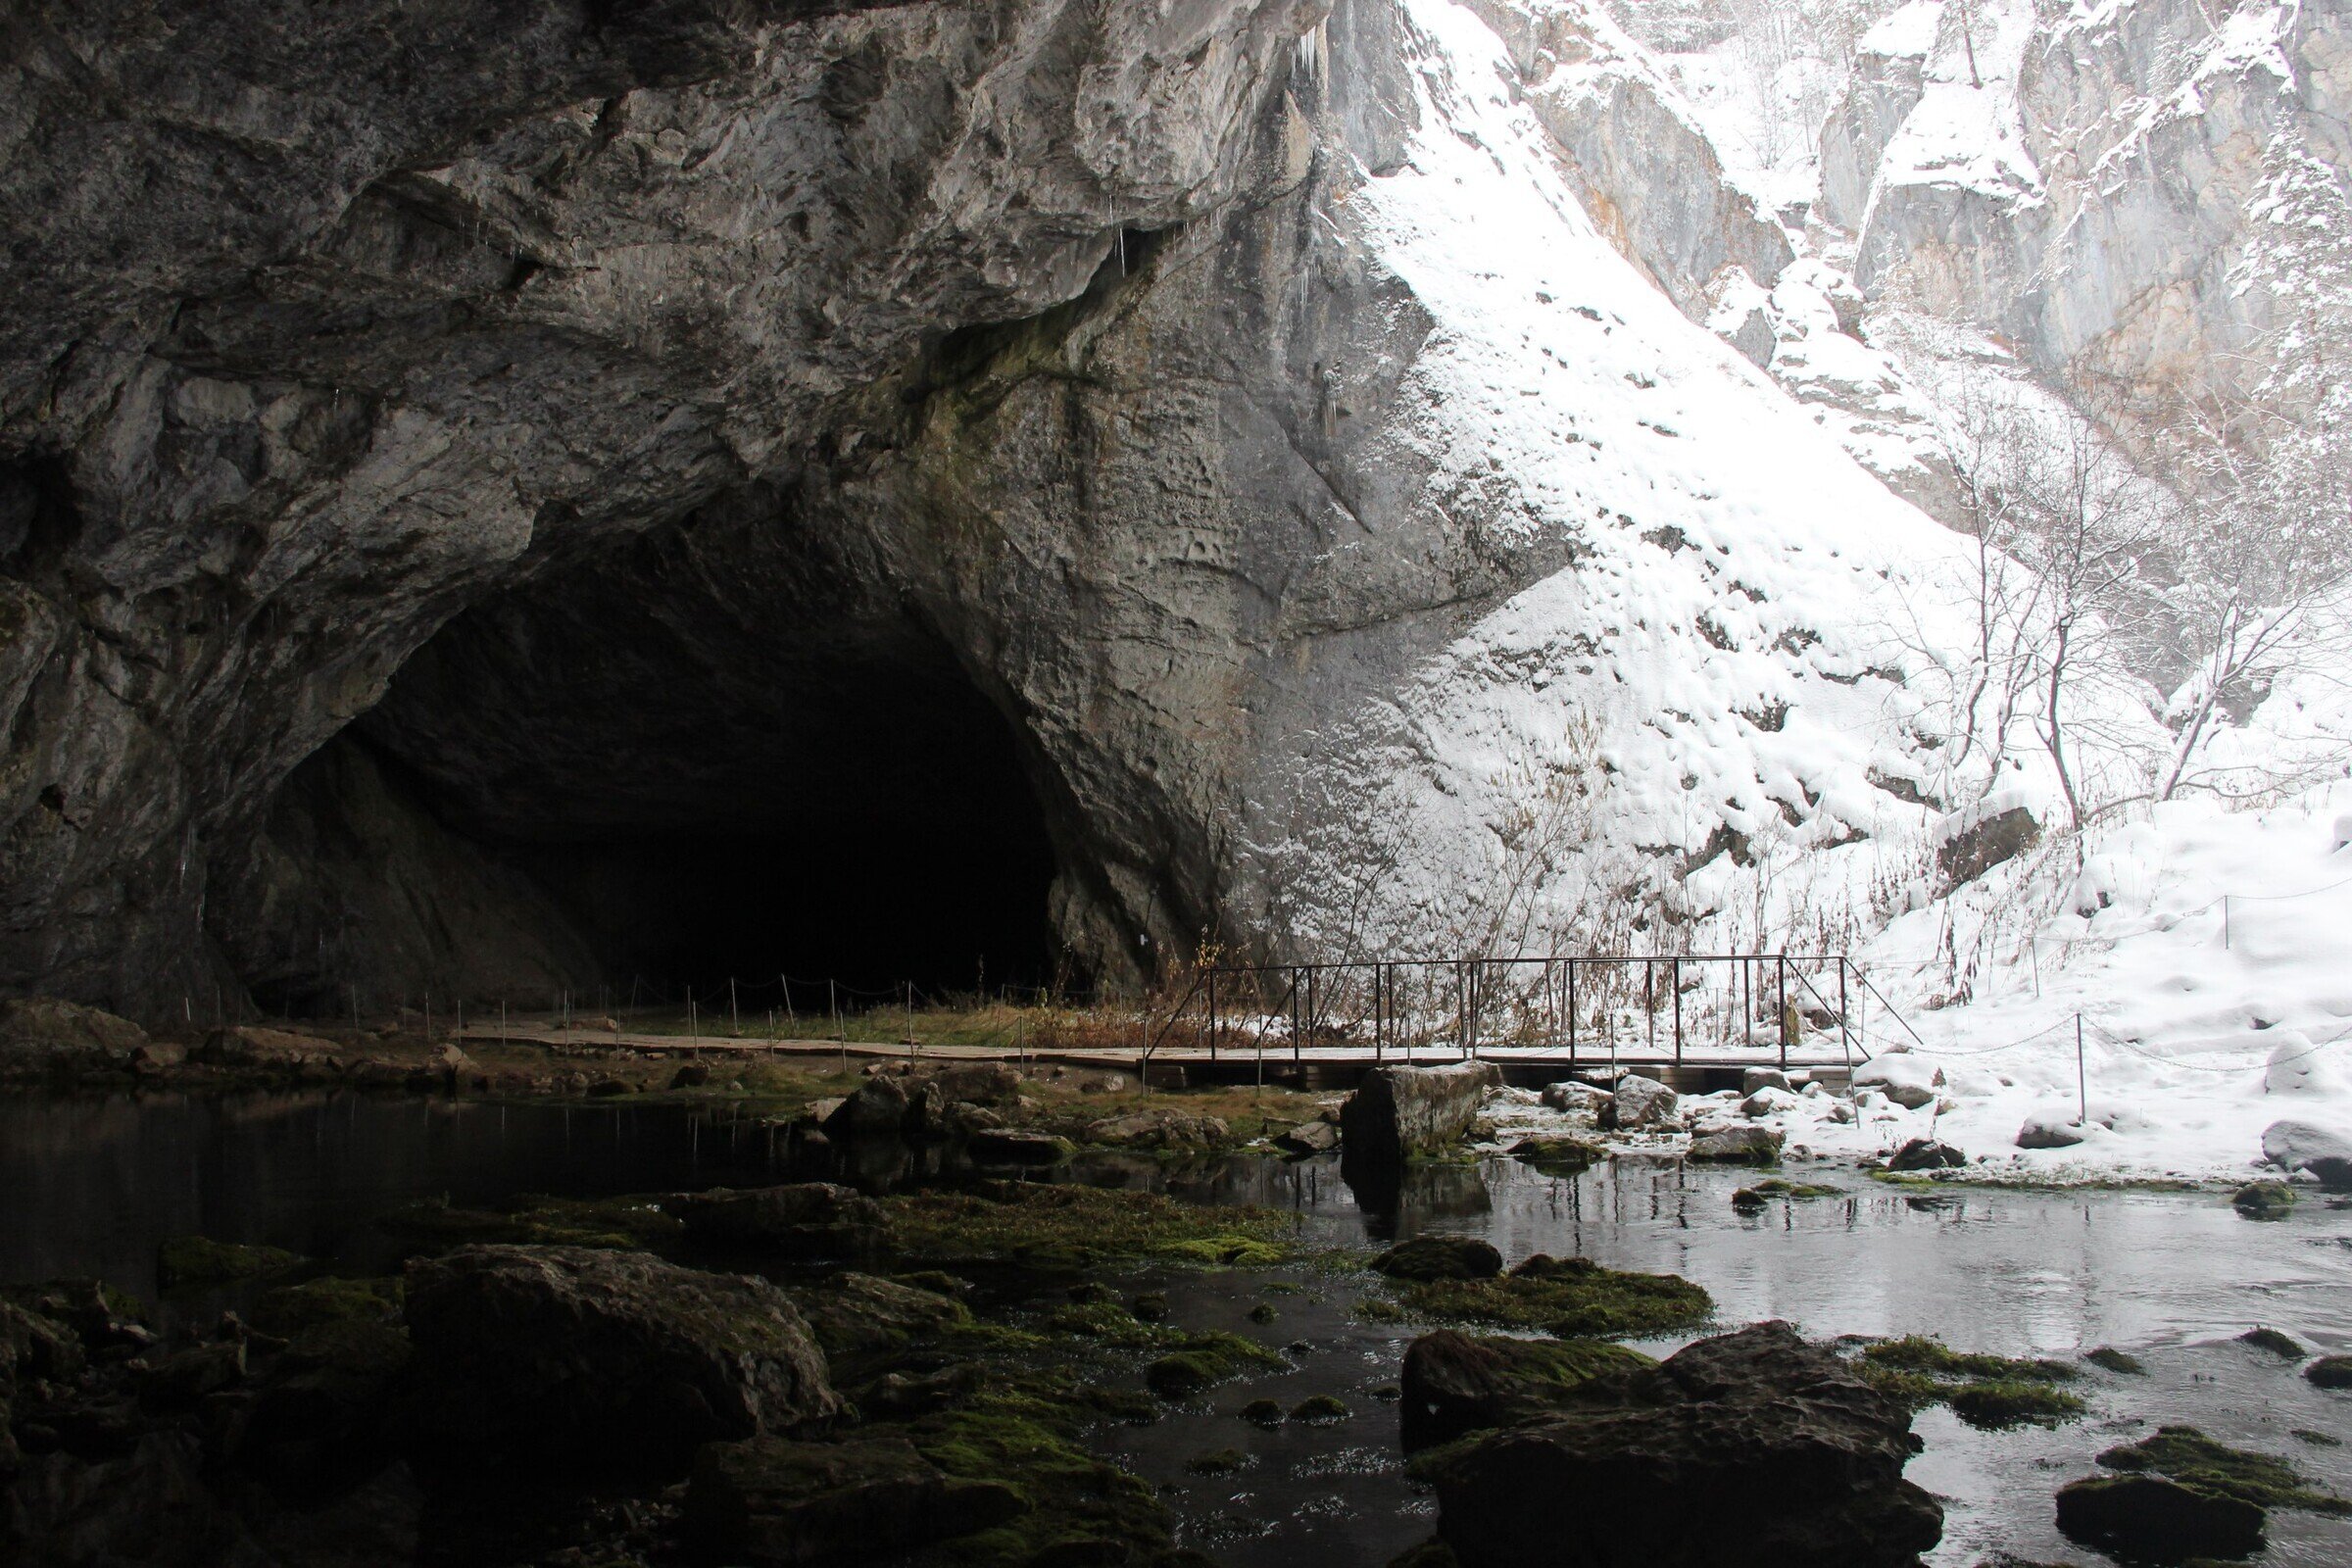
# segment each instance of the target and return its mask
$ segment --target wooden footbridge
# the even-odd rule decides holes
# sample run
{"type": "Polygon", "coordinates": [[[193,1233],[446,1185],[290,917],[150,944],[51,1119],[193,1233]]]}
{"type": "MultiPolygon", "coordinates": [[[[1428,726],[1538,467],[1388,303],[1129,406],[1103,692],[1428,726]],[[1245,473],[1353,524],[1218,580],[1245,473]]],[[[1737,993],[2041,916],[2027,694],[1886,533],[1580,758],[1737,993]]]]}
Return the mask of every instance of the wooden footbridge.
{"type": "Polygon", "coordinates": [[[461,1040],[534,1045],[557,1051],[623,1051],[667,1055],[835,1057],[844,1068],[875,1060],[1002,1060],[1135,1074],[1154,1086],[1268,1082],[1310,1088],[1347,1087],[1378,1064],[1490,1061],[1522,1086],[1636,1070],[1690,1088],[1714,1088],[1753,1066],[1772,1066],[1837,1081],[1871,1056],[1871,1040],[1915,1033],[1861,970],[1844,955],[1776,953],[1743,955],[1565,956],[1216,966],[1195,971],[1173,1004],[1133,1012],[1134,1045],[1038,1046],[1016,1034],[995,1043],[925,1044],[910,1030],[898,1042],[710,1033],[635,1032],[602,1021],[591,1027],[553,1017],[465,1028],[461,1040]]]}

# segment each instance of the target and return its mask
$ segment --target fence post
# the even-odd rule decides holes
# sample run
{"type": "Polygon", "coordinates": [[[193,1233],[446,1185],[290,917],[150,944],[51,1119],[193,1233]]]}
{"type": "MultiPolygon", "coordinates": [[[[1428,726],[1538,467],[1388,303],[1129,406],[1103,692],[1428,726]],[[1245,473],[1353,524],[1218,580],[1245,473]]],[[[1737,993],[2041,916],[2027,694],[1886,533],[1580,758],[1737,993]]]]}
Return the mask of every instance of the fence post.
{"type": "Polygon", "coordinates": [[[1670,962],[1670,982],[1673,992],[1673,1007],[1675,1061],[1678,1068],[1683,1065],[1684,1042],[1682,992],[1680,981],[1680,956],[1670,962]]]}
{"type": "Polygon", "coordinates": [[[1656,1010],[1654,993],[1654,959],[1644,957],[1644,1002],[1646,1040],[1649,1052],[1654,1055],[1656,1047],[1656,1010]]]}
{"type": "Polygon", "coordinates": [[[2075,1017],[2078,1056],[2079,1113],[2079,1126],[2087,1124],[2086,1071],[2084,1062],[2083,1025],[2082,1013],[2078,1011],[2075,1017]]]}
{"type": "Polygon", "coordinates": [[[2230,896],[2225,894],[2222,900],[2224,922],[2225,951],[2230,951],[2231,942],[2230,896]]]}
{"type": "MultiPolygon", "coordinates": [[[[1318,990],[1318,968],[1310,964],[1306,971],[1307,994],[1306,1003],[1306,1028],[1311,1031],[1315,1026],[1318,990]]],[[[1301,1040],[1295,1030],[1294,1039],[1294,1060],[1297,1065],[1302,1060],[1300,1054],[1301,1040]]]]}
{"type": "Polygon", "coordinates": [[[1375,959],[1373,981],[1373,1019],[1375,1031],[1375,1049],[1376,1064],[1384,1060],[1385,1043],[1383,1003],[1384,999],[1386,963],[1375,959]]]}

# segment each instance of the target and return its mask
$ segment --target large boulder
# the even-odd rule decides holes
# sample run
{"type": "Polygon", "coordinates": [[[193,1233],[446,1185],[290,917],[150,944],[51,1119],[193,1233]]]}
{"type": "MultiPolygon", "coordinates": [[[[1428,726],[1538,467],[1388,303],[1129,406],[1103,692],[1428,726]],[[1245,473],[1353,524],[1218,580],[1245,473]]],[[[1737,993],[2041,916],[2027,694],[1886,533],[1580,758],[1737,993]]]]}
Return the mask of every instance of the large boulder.
{"type": "Polygon", "coordinates": [[[1930,1138],[1916,1138],[1905,1142],[1888,1160],[1887,1169],[1894,1172],[1915,1172],[1963,1168],[1968,1162],[1965,1152],[1954,1147],[1930,1138]]]}
{"type": "Polygon", "coordinates": [[[1557,1342],[1472,1336],[1442,1329],[1415,1340],[1405,1354],[1400,1379],[1400,1442],[1407,1452],[1443,1444],[1476,1431],[1532,1422],[1560,1409],[1570,1393],[1600,1374],[1634,1370],[1651,1364],[1646,1356],[1620,1347],[1594,1342],[1557,1342]]]}
{"type": "Polygon", "coordinates": [[[906,1129],[909,1114],[909,1093],[898,1078],[886,1074],[869,1078],[823,1121],[824,1130],[833,1137],[899,1137],[906,1129]]]}
{"type": "Polygon", "coordinates": [[[1572,1080],[1565,1080],[1545,1086],[1541,1093],[1541,1101],[1545,1107],[1564,1113],[1593,1113],[1611,1098],[1608,1092],[1593,1085],[1572,1080]]]}
{"type": "Polygon", "coordinates": [[[99,1009],[39,997],[0,1001],[0,1074],[45,1075],[130,1065],[131,1054],[149,1043],[139,1025],[99,1009]]]}
{"type": "Polygon", "coordinates": [[[1679,1099],[1674,1091],[1662,1083],[1634,1073],[1626,1073],[1617,1080],[1610,1101],[1601,1107],[1598,1120],[1604,1130],[1631,1131],[1662,1128],[1673,1123],[1678,1112],[1679,1099]]]}
{"type": "Polygon", "coordinates": [[[1941,1532],[1941,1507],[1901,1472],[1919,1446],[1904,1403],[1863,1381],[1847,1364],[1779,1322],[1693,1344],[1657,1367],[1594,1379],[1557,1413],[1464,1443],[1431,1461],[1441,1510],[1439,1533],[1465,1568],[1588,1568],[1599,1562],[1658,1568],[1898,1568],[1936,1544],[1941,1532]]]}
{"type": "Polygon", "coordinates": [[[2265,1509],[2241,1498],[2194,1488],[2156,1474],[2088,1477],[2066,1485],[2056,1494],[2059,1530],[2071,1539],[2128,1559],[2176,1562],[2190,1558],[2243,1558],[2263,1549],[2265,1509]]]}
{"type": "Polygon", "coordinates": [[[682,1222],[690,1240],[713,1246],[752,1247],[793,1259],[858,1257],[878,1250],[884,1238],[886,1218],[879,1204],[850,1188],[830,1183],[810,1182],[749,1190],[716,1189],[668,1199],[662,1206],[682,1222]]]}
{"type": "Polygon", "coordinates": [[[2325,1187],[2334,1190],[2352,1190],[2352,1140],[2305,1122],[2281,1121],[2271,1124],[2262,1135],[2262,1149],[2267,1161],[2289,1173],[2309,1172],[2325,1187]]]}
{"type": "Polygon", "coordinates": [[[2032,1115],[2022,1125],[2015,1139],[2015,1146],[2022,1150],[2051,1150],[2075,1147],[2084,1142],[2086,1135],[2080,1124],[2066,1119],[2062,1113],[2032,1115]]]}
{"type": "Polygon", "coordinates": [[[1491,1063],[1470,1062],[1434,1067],[1387,1066],[1373,1068],[1341,1107],[1343,1136],[1350,1156],[1399,1160],[1413,1155],[1435,1153],[1462,1141],[1470,1132],[1483,1102],[1502,1082],[1499,1069],[1491,1063]]]}
{"type": "Polygon", "coordinates": [[[1996,809],[1978,808],[1956,819],[1937,848],[1936,858],[1947,887],[1955,887],[1983,876],[1986,871],[2029,851],[2040,841],[2041,828],[2030,809],[2019,804],[1996,809]]]}
{"type": "Polygon", "coordinates": [[[686,1270],[642,1253],[555,1247],[477,1246],[408,1266],[406,1316],[416,1352],[411,1384],[411,1419],[424,1454],[440,1459],[543,1468],[577,1462],[633,1470],[680,1466],[697,1445],[821,1426],[839,1407],[823,1358],[800,1313],[782,1290],[760,1279],[686,1270]]]}
{"type": "Polygon", "coordinates": [[[782,1568],[858,1561],[908,1550],[988,1528],[1022,1513],[1027,1505],[1017,1490],[1004,1483],[952,1480],[918,1453],[904,1436],[871,1436],[836,1443],[794,1442],[768,1438],[708,1446],[697,1457],[686,1496],[684,1520],[689,1538],[706,1560],[782,1568]]]}
{"type": "Polygon", "coordinates": [[[1776,1130],[1756,1125],[1734,1125],[1703,1130],[1693,1137],[1686,1155],[1691,1161],[1759,1165],[1778,1163],[1784,1144],[1784,1135],[1776,1130]]]}
{"type": "Polygon", "coordinates": [[[1934,1102],[1942,1077],[1934,1064],[1914,1054],[1890,1050],[1855,1069],[1851,1080],[1854,1090],[1876,1089],[1895,1103],[1906,1108],[1920,1108],[1934,1102]]]}
{"type": "Polygon", "coordinates": [[[1085,1138],[1089,1144],[1155,1150],[1215,1149],[1231,1142],[1230,1126],[1220,1118],[1153,1107],[1097,1120],[1085,1127],[1085,1138]]]}
{"type": "Polygon", "coordinates": [[[815,1286],[790,1292],[818,1344],[829,1358],[891,1350],[969,1321],[970,1314],[960,1301],[942,1293],[856,1271],[846,1271],[815,1286]]]}

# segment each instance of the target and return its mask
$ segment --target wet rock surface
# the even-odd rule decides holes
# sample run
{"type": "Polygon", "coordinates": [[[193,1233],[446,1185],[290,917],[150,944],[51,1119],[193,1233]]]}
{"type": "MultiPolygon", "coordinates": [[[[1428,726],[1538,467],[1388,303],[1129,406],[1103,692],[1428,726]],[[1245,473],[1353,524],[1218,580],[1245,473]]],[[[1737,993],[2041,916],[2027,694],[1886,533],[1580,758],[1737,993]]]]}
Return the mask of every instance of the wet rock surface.
{"type": "Polygon", "coordinates": [[[1027,1506],[1018,1492],[1005,1483],[953,1481],[921,1456],[904,1436],[877,1436],[824,1444],[766,1439],[709,1446],[698,1455],[687,1494],[686,1522],[690,1537],[705,1560],[788,1567],[867,1560],[971,1533],[1012,1518],[1027,1506]]]}
{"type": "Polygon", "coordinates": [[[1461,1141],[1470,1131],[1488,1095],[1501,1084],[1500,1069],[1485,1062],[1436,1067],[1391,1066],[1372,1069],[1342,1107],[1341,1129],[1350,1159],[1396,1161],[1412,1156],[1439,1152],[1461,1141]]]}
{"type": "Polygon", "coordinates": [[[527,1469],[569,1461],[639,1469],[679,1462],[700,1443],[820,1426],[839,1408],[821,1353],[791,1298],[765,1281],[680,1268],[645,1254],[552,1247],[474,1247],[410,1266],[405,1316],[416,1352],[408,1420],[432,1442],[490,1463],[527,1469]]]}
{"type": "Polygon", "coordinates": [[[668,1200],[666,1209],[683,1223],[686,1235],[694,1241],[722,1247],[757,1248],[777,1257],[798,1259],[854,1258],[878,1250],[884,1236],[884,1216],[878,1204],[850,1188],[831,1183],[799,1183],[747,1191],[714,1189],[668,1200]]]}
{"type": "Polygon", "coordinates": [[[1864,1382],[1828,1350],[1807,1344],[1785,1324],[1767,1324],[1690,1346],[1655,1368],[1594,1381],[1577,1392],[1572,1409],[1471,1441],[1431,1461],[1441,1507],[1439,1534],[1466,1568],[1640,1561],[1667,1568],[1809,1563],[1825,1568],[1897,1568],[1935,1544],[1941,1534],[1941,1508],[1901,1471],[1918,1446],[1907,1410],[1864,1382]]]}

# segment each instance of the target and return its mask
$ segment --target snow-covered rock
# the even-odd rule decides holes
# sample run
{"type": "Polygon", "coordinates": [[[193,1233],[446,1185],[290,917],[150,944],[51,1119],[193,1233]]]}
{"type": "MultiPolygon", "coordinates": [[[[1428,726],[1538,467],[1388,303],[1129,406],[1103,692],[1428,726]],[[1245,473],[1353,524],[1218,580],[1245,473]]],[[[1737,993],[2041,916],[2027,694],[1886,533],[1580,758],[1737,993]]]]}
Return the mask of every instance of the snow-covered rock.
{"type": "Polygon", "coordinates": [[[1914,1054],[1889,1051],[1855,1068],[1852,1081],[1856,1090],[1875,1090],[1887,1100],[1908,1109],[1927,1105],[1936,1100],[1936,1089],[1941,1084],[1941,1073],[1932,1061],[1914,1054]]]}
{"type": "Polygon", "coordinates": [[[2285,1028],[2273,1031],[2276,1041],[2265,1063],[2263,1086],[2266,1094],[2313,1097],[2333,1097],[2343,1094],[2343,1086],[2325,1051],[2299,1029],[2285,1028]]]}
{"type": "Polygon", "coordinates": [[[1678,1096],[1671,1088],[1657,1081],[1633,1073],[1626,1073],[1617,1080],[1611,1100],[1601,1114],[1602,1125],[1612,1130],[1631,1131],[1659,1128],[1673,1124],[1678,1108],[1678,1096]]]}
{"type": "Polygon", "coordinates": [[[2352,1187],[2352,1138],[2300,1121],[2277,1121],[2264,1131],[2261,1143],[2265,1159],[2288,1173],[2308,1172],[2328,1187],[2352,1187]]]}
{"type": "Polygon", "coordinates": [[[2027,1118],[2014,1139],[2016,1147],[2023,1150],[2049,1150],[2077,1147],[2084,1142],[2084,1135],[2081,1127],[2059,1115],[2043,1114],[2027,1118]]]}

